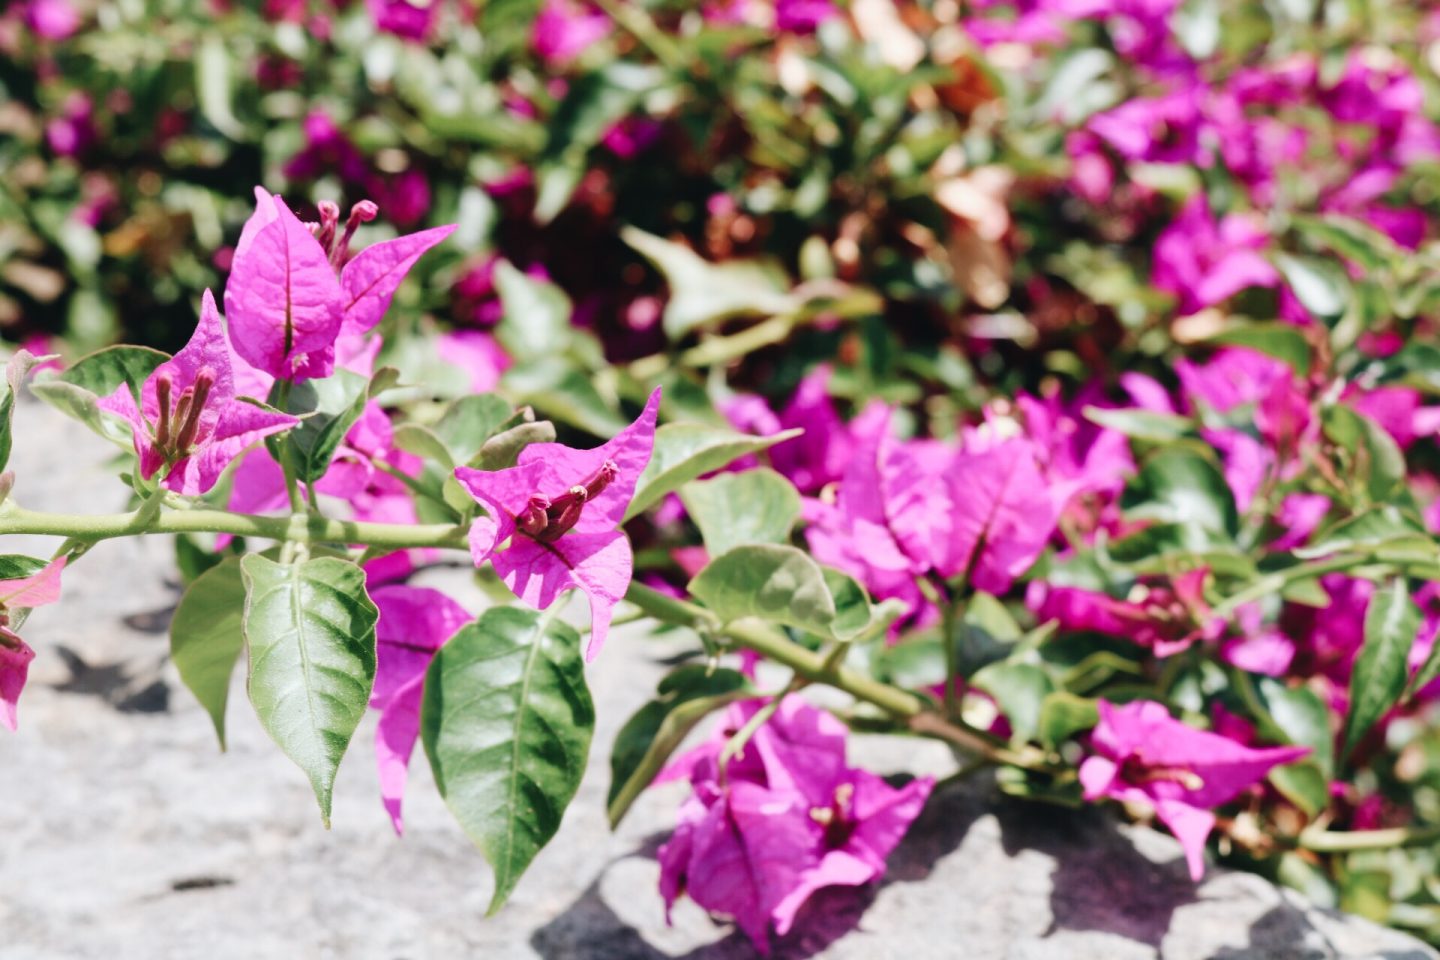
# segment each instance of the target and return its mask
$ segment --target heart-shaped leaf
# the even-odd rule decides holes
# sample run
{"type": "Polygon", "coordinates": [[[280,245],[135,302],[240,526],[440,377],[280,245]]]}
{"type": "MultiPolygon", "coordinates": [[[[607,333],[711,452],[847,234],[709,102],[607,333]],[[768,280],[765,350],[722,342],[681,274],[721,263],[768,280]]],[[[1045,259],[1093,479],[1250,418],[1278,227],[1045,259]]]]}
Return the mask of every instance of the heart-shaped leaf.
{"type": "Polygon", "coordinates": [[[243,630],[249,653],[248,693],[263,726],[286,754],[307,774],[315,791],[325,824],[329,825],[334,775],[367,705],[375,677],[377,609],[366,593],[364,572],[355,564],[335,558],[321,558],[293,564],[280,564],[253,553],[240,561],[246,593],[243,630]]]}
{"type": "Polygon", "coordinates": [[[514,606],[487,609],[476,622],[461,629],[435,654],[426,676],[421,725],[422,740],[441,796],[468,836],[481,848],[496,874],[489,913],[499,910],[534,857],[554,835],[584,773],[595,719],[591,698],[584,678],[579,636],[572,627],[538,611],[514,606]]]}

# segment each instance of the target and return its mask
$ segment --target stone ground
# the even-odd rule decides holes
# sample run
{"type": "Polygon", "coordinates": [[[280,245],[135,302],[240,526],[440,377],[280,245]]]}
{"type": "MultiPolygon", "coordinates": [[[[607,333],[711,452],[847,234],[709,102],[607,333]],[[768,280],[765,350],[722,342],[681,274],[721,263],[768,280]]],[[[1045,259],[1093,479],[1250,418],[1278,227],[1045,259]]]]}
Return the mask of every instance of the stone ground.
{"type": "MultiPolygon", "coordinates": [[[[230,713],[230,751],[220,754],[207,720],[166,660],[166,625],[178,593],[168,570],[170,545],[159,540],[102,543],[66,577],[64,605],[36,611],[26,633],[39,652],[21,708],[21,733],[0,735],[0,956],[6,960],[212,960],[532,958],[547,960],[738,960],[756,955],[746,940],[686,901],[665,925],[653,857],[683,793],[677,786],[645,795],[617,834],[605,829],[608,744],[680,647],[630,629],[617,632],[589,674],[599,717],[591,769],[556,838],[538,859],[502,912],[488,920],[489,870],[444,810],[418,757],[408,800],[406,837],[396,839],[378,802],[370,749],[373,721],[362,727],[337,783],[333,831],[323,830],[308,784],[259,729],[237,682],[230,713]]],[[[890,875],[876,890],[833,892],[816,899],[811,933],[778,944],[777,956],[854,960],[965,958],[976,960],[1319,960],[1332,957],[1427,960],[1440,955],[1403,935],[1314,908],[1257,877],[1213,869],[1198,888],[1188,881],[1174,840],[1151,831],[1120,827],[1100,811],[1077,813],[1000,801],[983,781],[938,793],[892,860],[890,875]]],[[[35,403],[23,403],[17,416],[16,499],[34,509],[121,510],[126,491],[99,471],[109,448],[35,403]]],[[[944,754],[861,741],[856,752],[867,764],[944,772],[944,754]]],[[[0,553],[43,549],[8,537],[0,553]]],[[[437,574],[447,585],[465,582],[457,569],[437,574]]]]}

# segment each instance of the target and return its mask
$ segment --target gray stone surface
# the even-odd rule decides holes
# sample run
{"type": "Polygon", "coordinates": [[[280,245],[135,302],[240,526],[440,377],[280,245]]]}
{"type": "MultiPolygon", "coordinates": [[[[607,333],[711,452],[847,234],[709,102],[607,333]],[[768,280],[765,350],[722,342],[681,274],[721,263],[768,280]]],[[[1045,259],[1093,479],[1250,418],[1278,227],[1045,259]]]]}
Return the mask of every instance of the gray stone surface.
{"type": "MultiPolygon", "coordinates": [[[[725,960],[755,956],[748,942],[686,901],[665,925],[653,857],[683,792],[679,787],[647,793],[618,834],[609,833],[602,817],[609,743],[680,646],[629,629],[618,631],[590,673],[600,719],[591,769],[557,839],[543,852],[503,912],[486,920],[489,871],[437,800],[422,758],[415,766],[404,840],[395,838],[377,800],[367,723],[340,772],[332,831],[323,830],[307,783],[260,731],[236,683],[229,754],[219,754],[206,718],[166,662],[166,622],[178,594],[167,573],[169,544],[159,540],[103,543],[66,576],[64,605],[37,611],[26,631],[40,653],[21,710],[20,735],[0,734],[0,956],[7,960],[210,960],[540,958],[547,960],[725,960]]],[[[782,957],[1030,960],[1434,958],[1435,952],[1397,933],[1318,910],[1255,876],[1213,870],[1199,888],[1187,881],[1175,842],[1151,831],[1118,827],[1103,812],[1074,813],[998,801],[983,781],[938,794],[892,861],[891,874],[876,890],[827,892],[815,900],[811,932],[778,945],[782,957]]],[[[29,402],[18,411],[16,498],[34,509],[121,509],[126,491],[96,469],[109,453],[103,443],[29,402]]],[[[877,767],[944,770],[944,753],[862,740],[856,757],[877,767]]],[[[465,582],[457,569],[436,574],[449,585],[465,582]]],[[[7,537],[0,552],[27,548],[7,537]]]]}

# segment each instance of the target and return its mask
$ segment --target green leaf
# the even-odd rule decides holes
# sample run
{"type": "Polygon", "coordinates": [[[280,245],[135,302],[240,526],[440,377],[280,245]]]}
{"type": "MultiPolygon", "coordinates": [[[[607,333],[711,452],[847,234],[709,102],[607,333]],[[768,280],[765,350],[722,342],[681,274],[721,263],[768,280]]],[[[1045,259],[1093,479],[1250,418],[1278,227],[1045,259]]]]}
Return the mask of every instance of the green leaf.
{"type": "Polygon", "coordinates": [[[1091,729],[1099,723],[1097,701],[1064,691],[1055,691],[1045,696],[1040,708],[1037,732],[1040,742],[1052,750],[1077,734],[1091,729]]]}
{"type": "Polygon", "coordinates": [[[170,626],[171,657],[183,681],[210,715],[222,750],[226,748],[225,717],[231,678],[244,646],[243,622],[246,600],[246,586],[242,575],[240,558],[231,556],[203,573],[192,582],[177,607],[170,626]]]}
{"type": "Polygon", "coordinates": [[[452,466],[468,464],[479,454],[485,443],[497,433],[534,419],[529,410],[517,412],[507,400],[492,394],[482,394],[459,398],[451,404],[433,428],[433,433],[448,451],[452,466]]]}
{"type": "Polygon", "coordinates": [[[504,390],[520,402],[530,404],[548,416],[598,436],[611,437],[629,425],[598,392],[593,374],[577,368],[566,358],[553,356],[536,358],[516,365],[505,372],[502,382],[504,390]]]}
{"type": "Polygon", "coordinates": [[[1296,215],[1291,217],[1291,223],[1299,233],[1311,241],[1340,254],[1370,272],[1379,272],[1390,268],[1401,254],[1392,240],[1382,232],[1358,220],[1335,214],[1328,214],[1323,216],[1296,215]]]}
{"type": "Polygon", "coordinates": [[[1342,520],[1315,535],[1310,545],[1292,551],[1300,559],[1314,559],[1347,550],[1376,548],[1386,544],[1427,542],[1433,544],[1425,527],[1421,522],[1393,505],[1376,506],[1351,518],[1342,520]]]}
{"type": "Polygon", "coordinates": [[[102,349],[83,357],[59,374],[58,379],[87,391],[98,397],[107,396],[123,383],[128,385],[138,402],[142,384],[159,365],[171,358],[168,354],[145,347],[131,346],[114,346],[102,349]]]}
{"type": "Polygon", "coordinates": [[[1308,377],[1311,367],[1311,348],[1300,328],[1279,322],[1245,324],[1231,328],[1210,339],[1208,343],[1218,346],[1238,346],[1252,349],[1284,362],[1300,377],[1308,377]]]}
{"type": "Polygon", "coordinates": [[[235,117],[233,111],[234,87],[232,59],[224,37],[217,33],[204,35],[195,54],[195,94],[202,115],[216,130],[233,140],[242,140],[246,131],[243,126],[235,117]]]}
{"type": "Polygon", "coordinates": [[[622,239],[649,260],[665,278],[670,293],[662,319],[665,334],[672,340],[678,340],[698,328],[708,327],[726,319],[744,316],[767,316],[789,312],[798,306],[791,294],[789,278],[774,264],[749,260],[732,260],[713,264],[684,246],[631,227],[621,230],[622,239]]]}
{"type": "Polygon", "coordinates": [[[1375,592],[1369,601],[1364,622],[1364,643],[1354,665],[1349,689],[1350,707],[1345,723],[1343,754],[1347,756],[1377,721],[1395,704],[1404,688],[1407,674],[1407,656],[1419,630],[1421,619],[1420,611],[1411,598],[1404,578],[1396,577],[1375,592]]]}
{"type": "Polygon", "coordinates": [[[587,154],[613,125],[634,109],[644,95],[659,84],[663,75],[655,68],[627,62],[613,62],[600,70],[583,74],[568,81],[568,89],[557,110],[546,125],[547,142],[536,166],[537,196],[534,214],[537,223],[548,223],[566,206],[585,169],[587,154]]]}
{"type": "Polygon", "coordinates": [[[0,411],[0,472],[7,466],[13,443],[12,427],[15,399],[19,389],[31,369],[40,361],[34,355],[23,349],[17,351],[6,364],[4,380],[0,382],[0,411]]]}
{"type": "Polygon", "coordinates": [[[617,736],[611,754],[611,783],[607,799],[607,812],[612,829],[618,826],[635,799],[654,779],[674,751],[701,720],[715,710],[753,693],[746,677],[738,671],[722,668],[712,670],[708,665],[688,665],[680,668],[662,680],[656,698],[643,705],[626,723],[617,736]]]}
{"type": "Polygon", "coordinates": [[[1327,705],[1315,692],[1304,686],[1289,686],[1274,677],[1256,676],[1251,685],[1257,699],[1259,727],[1266,737],[1312,748],[1311,757],[1327,776],[1334,771],[1334,738],[1331,728],[1331,714],[1327,705]]]}
{"type": "Polygon", "coordinates": [[[415,423],[405,423],[395,427],[393,433],[393,442],[396,447],[438,465],[443,470],[448,473],[454,470],[456,465],[451,452],[446,445],[430,428],[415,423]]]}
{"type": "Polygon", "coordinates": [[[660,500],[664,496],[703,475],[719,469],[744,455],[756,453],[801,434],[801,430],[790,430],[762,437],[745,434],[724,428],[695,423],[664,424],[656,431],[654,448],[649,464],[637,483],[636,491],[624,519],[629,520],[660,500]]]}
{"type": "Polygon", "coordinates": [[[1336,265],[1318,258],[1296,256],[1282,253],[1275,256],[1276,263],[1297,298],[1304,307],[1322,319],[1333,321],[1342,315],[1349,300],[1349,285],[1336,265]]]}
{"type": "Polygon", "coordinates": [[[725,623],[751,616],[820,634],[827,633],[837,614],[835,603],[819,564],[802,551],[793,547],[777,545],[752,545],[737,548],[714,559],[689,582],[689,592],[704,603],[725,623]]]}
{"type": "Polygon", "coordinates": [[[1306,758],[1270,769],[1268,778],[1278,791],[1293,803],[1309,817],[1314,818],[1328,807],[1330,799],[1329,779],[1314,760],[1306,758]]]}
{"type": "Polygon", "coordinates": [[[470,465],[482,470],[498,470],[513,466],[517,461],[519,455],[528,445],[555,441],[556,435],[555,427],[549,420],[524,422],[501,432],[485,441],[476,456],[471,459],[470,465]]]}
{"type": "Polygon", "coordinates": [[[48,561],[19,554],[0,555],[0,581],[20,579],[32,576],[38,573],[47,565],[48,561]]]}
{"type": "Polygon", "coordinates": [[[788,543],[801,509],[800,497],[794,486],[783,476],[766,467],[735,473],[724,473],[707,480],[690,482],[679,488],[679,494],[689,515],[699,529],[707,552],[712,556],[718,556],[737,546],[760,543],[788,543]]]}
{"type": "Polygon", "coordinates": [[[335,773],[368,703],[376,670],[375,626],[379,612],[366,593],[364,572],[352,562],[326,557],[283,566],[255,553],[241,560],[246,595],[243,628],[249,654],[248,693],[263,726],[280,747],[309,776],[328,829],[335,773]]]}
{"type": "Polygon", "coordinates": [[[1129,517],[1178,524],[1188,531],[1196,550],[1213,546],[1213,539],[1202,534],[1222,534],[1233,540],[1240,524],[1232,492],[1215,462],[1189,445],[1177,444],[1162,449],[1146,461],[1138,474],[1127,487],[1122,497],[1122,506],[1129,517]]]}
{"type": "Polygon", "coordinates": [[[1055,692],[1051,679],[1041,667],[1028,663],[1000,662],[985,666],[971,678],[974,685],[992,696],[1002,713],[1009,722],[1015,736],[1022,740],[1036,739],[1040,728],[1041,713],[1045,698],[1055,692]]]}
{"type": "Polygon", "coordinates": [[[594,709],[585,682],[578,633],[569,625],[533,610],[513,606],[487,609],[476,622],[461,629],[436,654],[427,672],[421,722],[422,738],[441,796],[468,836],[481,848],[495,873],[495,889],[488,912],[498,911],[538,851],[553,837],[584,773],[594,725],[594,709]]]}
{"type": "Polygon", "coordinates": [[[1352,479],[1362,481],[1364,494],[1371,503],[1385,503],[1405,480],[1406,468],[1404,454],[1391,436],[1375,421],[1346,406],[1336,405],[1324,408],[1321,418],[1324,432],[1350,459],[1352,479]]]}
{"type": "Polygon", "coordinates": [[[496,329],[497,338],[510,356],[518,361],[564,353],[571,339],[573,330],[570,320],[572,309],[571,301],[558,286],[546,280],[529,276],[519,271],[506,260],[497,262],[494,274],[494,282],[503,307],[503,316],[496,329]]]}
{"type": "Polygon", "coordinates": [[[1165,443],[1177,440],[1194,433],[1194,425],[1190,418],[1177,415],[1138,409],[1113,409],[1088,406],[1083,409],[1084,416],[1092,422],[1130,437],[1157,443],[1165,443]]]}
{"type": "Polygon", "coordinates": [[[301,423],[287,434],[296,475],[302,482],[313,483],[325,475],[341,441],[363,412],[368,398],[368,382],[366,378],[347,370],[337,370],[332,377],[297,382],[292,387],[286,412],[303,418],[301,423]]]}

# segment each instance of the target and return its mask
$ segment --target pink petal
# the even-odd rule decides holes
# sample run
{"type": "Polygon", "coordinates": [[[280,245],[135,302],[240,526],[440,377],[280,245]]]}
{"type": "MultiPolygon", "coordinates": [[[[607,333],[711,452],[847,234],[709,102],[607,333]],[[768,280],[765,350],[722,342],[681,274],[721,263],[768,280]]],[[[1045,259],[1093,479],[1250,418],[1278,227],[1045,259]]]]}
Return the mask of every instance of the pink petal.
{"type": "Polygon", "coordinates": [[[952,552],[941,574],[948,577],[968,570],[974,587],[996,594],[1004,593],[1015,579],[1033,564],[1054,531],[1063,502],[1041,474],[1031,445],[1025,440],[1009,440],[981,453],[961,452],[947,477],[954,502],[952,552]]]}
{"type": "Polygon", "coordinates": [[[422,231],[372,245],[364,249],[344,266],[339,281],[344,295],[343,324],[347,332],[363,332],[372,329],[382,317],[395,291],[422,254],[454,232],[455,224],[422,231]]]}
{"type": "Polygon", "coordinates": [[[17,703],[27,680],[29,666],[35,655],[33,649],[21,641],[18,648],[12,648],[0,642],[0,724],[13,732],[17,729],[17,703]]]}
{"type": "Polygon", "coordinates": [[[238,354],[256,368],[281,379],[302,379],[328,376],[333,372],[335,340],[341,326],[344,302],[340,285],[319,242],[281,201],[275,198],[276,220],[257,230],[243,256],[237,254],[224,296],[232,342],[238,354]]]}
{"type": "Polygon", "coordinates": [[[903,838],[912,823],[920,814],[934,786],[934,778],[917,778],[899,789],[892,787],[882,779],[864,770],[854,770],[851,775],[855,790],[852,800],[852,816],[858,824],[847,845],[850,850],[871,866],[876,877],[883,874],[886,860],[903,838]]]}
{"type": "Polygon", "coordinates": [[[1156,816],[1171,830],[1181,844],[1192,880],[1199,883],[1204,873],[1204,854],[1206,841],[1217,820],[1212,812],[1177,801],[1162,800],[1155,803],[1156,816]]]}
{"type": "Polygon", "coordinates": [[[184,495],[195,496],[209,491],[232,461],[265,437],[289,429],[299,422],[298,418],[242,402],[230,402],[222,411],[213,436],[199,446],[193,454],[176,462],[162,482],[165,487],[184,495]]]}
{"type": "Polygon", "coordinates": [[[773,909],[772,916],[776,935],[783,936],[792,928],[797,913],[813,893],[827,886],[861,886],[879,877],[884,871],[878,871],[870,864],[844,849],[826,851],[818,865],[804,871],[790,890],[773,909]]]}
{"type": "Polygon", "coordinates": [[[397,834],[403,833],[402,804],[408,777],[408,766],[419,731],[424,676],[435,651],[471,618],[461,606],[445,594],[434,589],[403,586],[386,586],[373,589],[370,595],[381,613],[376,627],[377,669],[370,705],[381,711],[375,745],[382,800],[397,834]]]}
{"type": "Polygon", "coordinates": [[[579,450],[557,443],[538,443],[526,447],[519,456],[520,466],[537,466],[541,472],[541,492],[552,498],[592,477],[608,459],[617,466],[617,478],[585,506],[573,530],[580,534],[609,532],[620,524],[633,496],[638,479],[649,462],[653,448],[661,390],[657,387],[651,394],[643,411],[633,423],[602,446],[587,450],[579,450]]]}
{"type": "Polygon", "coordinates": [[[476,516],[469,533],[469,542],[473,561],[477,567],[484,563],[495,549],[515,533],[514,518],[525,509],[531,496],[540,490],[542,467],[538,464],[524,464],[497,471],[485,471],[461,466],[454,471],[455,478],[486,511],[486,516],[476,516]]]}
{"type": "Polygon", "coordinates": [[[138,456],[141,476],[148,480],[163,466],[164,460],[151,442],[150,429],[143,418],[128,384],[122,383],[109,395],[99,399],[97,405],[101,410],[117,415],[131,426],[133,446],[138,456]]]}
{"type": "Polygon", "coordinates": [[[279,215],[276,206],[277,197],[270,194],[264,187],[256,186],[253,191],[256,201],[256,209],[243,225],[241,234],[234,253],[236,259],[247,253],[254,240],[255,236],[262,228],[275,221],[279,215]]]}
{"type": "Polygon", "coordinates": [[[518,598],[539,609],[547,609],[564,590],[579,589],[589,597],[591,616],[591,633],[585,654],[586,660],[591,661],[599,654],[607,635],[614,606],[623,598],[632,577],[633,560],[628,539],[620,530],[601,533],[569,533],[552,543],[541,543],[525,536],[515,536],[510,547],[493,555],[492,561],[495,571],[518,598]]]}
{"type": "Polygon", "coordinates": [[[66,565],[66,557],[62,555],[49,563],[40,571],[29,577],[0,581],[0,607],[11,609],[37,607],[57,602],[60,598],[61,584],[61,575],[66,565]]]}

